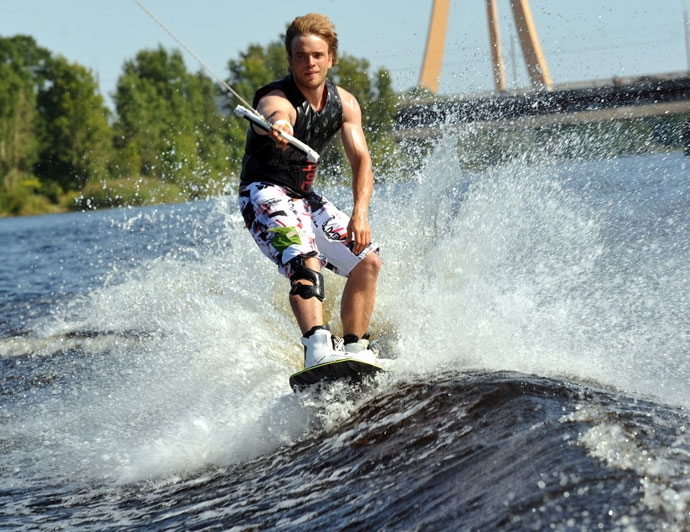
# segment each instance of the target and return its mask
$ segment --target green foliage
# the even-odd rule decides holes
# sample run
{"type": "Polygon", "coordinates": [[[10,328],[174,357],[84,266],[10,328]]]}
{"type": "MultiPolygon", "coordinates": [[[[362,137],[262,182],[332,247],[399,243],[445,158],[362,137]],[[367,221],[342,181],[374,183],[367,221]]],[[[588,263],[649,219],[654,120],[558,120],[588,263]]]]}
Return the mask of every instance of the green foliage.
{"type": "MultiPolygon", "coordinates": [[[[240,169],[248,123],[231,113],[237,102],[202,73],[189,74],[180,51],[144,50],[125,63],[114,94],[116,112],[113,116],[105,105],[91,71],[38,46],[31,36],[0,37],[0,213],[21,214],[45,212],[66,208],[90,208],[184,200],[218,193],[240,169]]],[[[368,61],[342,54],[339,65],[332,70],[332,80],[354,94],[362,104],[364,126],[376,166],[384,168],[392,158],[393,141],[390,135],[396,100],[387,71],[381,70],[370,76],[368,61]]],[[[253,44],[235,60],[228,61],[229,84],[250,102],[256,89],[289,72],[282,40],[264,46],[253,44]]],[[[349,181],[349,168],[341,148],[334,148],[324,155],[325,163],[322,173],[340,182],[349,181]]]]}
{"type": "Polygon", "coordinates": [[[4,177],[2,191],[0,195],[0,207],[3,212],[7,212],[14,215],[20,214],[23,205],[32,192],[30,186],[25,186],[25,180],[20,173],[15,169],[11,169],[4,177]]]}
{"type": "Polygon", "coordinates": [[[108,163],[112,156],[112,132],[107,120],[109,114],[91,72],[79,65],[69,63],[66,59],[59,57],[49,60],[46,68],[47,76],[52,82],[39,92],[37,100],[39,112],[41,116],[43,142],[39,160],[35,167],[36,174],[44,181],[56,183],[65,191],[82,189],[88,180],[106,178],[108,163]]]}
{"type": "Polygon", "coordinates": [[[365,130],[368,140],[374,166],[379,172],[391,172],[400,162],[399,154],[395,153],[397,145],[393,135],[393,130],[399,97],[392,88],[392,80],[388,71],[384,69],[376,71],[374,84],[375,94],[364,103],[365,130]]]}
{"type": "MultiPolygon", "coordinates": [[[[71,208],[80,209],[177,201],[217,194],[240,169],[248,123],[231,112],[238,102],[202,73],[188,73],[180,51],[144,50],[125,64],[115,92],[116,116],[105,106],[91,71],[39,46],[32,37],[20,35],[0,39],[0,215],[33,214],[71,208]]],[[[462,164],[473,168],[541,154],[563,157],[585,157],[656,151],[683,146],[690,154],[690,114],[675,117],[507,131],[471,127],[463,130],[457,153],[462,164]]],[[[392,135],[396,109],[402,98],[433,101],[435,96],[424,88],[414,88],[402,96],[394,92],[389,72],[383,68],[371,74],[369,61],[342,54],[338,65],[331,70],[331,80],[355,95],[362,108],[363,122],[377,178],[406,179],[405,169],[418,167],[417,159],[425,159],[435,143],[433,139],[409,139],[396,143],[392,135]]],[[[228,61],[228,83],[250,103],[257,88],[287,74],[287,61],[282,38],[265,46],[253,44],[235,60],[228,61]]],[[[349,166],[339,142],[322,154],[321,178],[337,183],[350,182],[349,166]]]]}
{"type": "Polygon", "coordinates": [[[140,51],[135,60],[126,63],[114,97],[118,116],[116,124],[117,171],[120,176],[140,175],[178,184],[194,195],[201,191],[208,180],[220,180],[231,169],[224,143],[226,120],[219,112],[216,105],[217,91],[212,82],[202,74],[196,75],[187,73],[181,53],[177,51],[169,53],[162,47],[153,51],[140,51]]]}
{"type": "Polygon", "coordinates": [[[231,60],[227,63],[230,74],[228,81],[229,85],[235,89],[247,102],[252,103],[254,92],[259,88],[288,74],[288,69],[285,49],[281,41],[275,41],[264,47],[258,44],[251,44],[246,52],[241,52],[239,60],[231,60]]]}
{"type": "Polygon", "coordinates": [[[37,88],[42,80],[40,73],[41,67],[49,55],[47,51],[38,47],[31,37],[19,36],[8,39],[0,38],[0,179],[11,171],[30,173],[38,157],[39,144],[36,131],[38,126],[38,115],[36,105],[37,88]]]}
{"type": "Polygon", "coordinates": [[[31,37],[17,36],[12,38],[0,38],[0,213],[26,214],[35,208],[35,193],[40,184],[32,175],[33,167],[38,159],[40,145],[37,131],[40,125],[36,102],[36,92],[43,83],[42,69],[50,53],[39,47],[31,37]]]}
{"type": "Polygon", "coordinates": [[[18,36],[8,39],[0,38],[0,179],[0,209],[13,214],[52,211],[51,204],[57,204],[63,191],[81,188],[88,179],[104,176],[112,150],[111,141],[112,133],[107,121],[107,110],[97,92],[97,86],[90,72],[81,66],[68,63],[64,58],[52,56],[46,49],[39,47],[31,37],[18,36]]]}
{"type": "Polygon", "coordinates": [[[186,195],[179,186],[173,183],[166,183],[156,179],[141,177],[137,178],[121,178],[100,182],[91,181],[79,195],[74,196],[68,205],[69,210],[87,210],[125,206],[135,206],[159,203],[171,203],[186,199],[186,195]]]}
{"type": "MultiPolygon", "coordinates": [[[[362,111],[362,120],[375,171],[383,173],[393,168],[395,164],[393,153],[395,142],[392,136],[392,128],[395,117],[397,96],[392,87],[392,83],[388,70],[380,69],[372,77],[369,73],[370,63],[365,59],[359,59],[346,54],[341,54],[338,64],[331,70],[330,77],[333,82],[353,94],[360,104],[362,111]]],[[[324,167],[321,171],[323,176],[334,182],[349,182],[350,174],[343,171],[350,168],[341,145],[331,148],[324,156],[324,167]]]]}
{"type": "Polygon", "coordinates": [[[0,175],[5,175],[12,169],[20,171],[30,171],[38,156],[38,139],[35,132],[37,123],[37,115],[35,97],[30,81],[22,77],[11,64],[0,63],[0,175]]]}

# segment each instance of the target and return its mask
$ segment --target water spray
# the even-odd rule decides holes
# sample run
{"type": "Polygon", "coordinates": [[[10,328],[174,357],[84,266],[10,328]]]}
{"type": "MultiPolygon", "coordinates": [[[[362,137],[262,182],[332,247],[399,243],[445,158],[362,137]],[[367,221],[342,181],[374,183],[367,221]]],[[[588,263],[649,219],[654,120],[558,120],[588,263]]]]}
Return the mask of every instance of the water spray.
{"type": "Polygon", "coordinates": [[[203,67],[224,89],[238,100],[241,104],[236,107],[234,111],[237,116],[244,118],[266,131],[275,131],[292,146],[305,154],[309,161],[315,163],[319,162],[320,156],[317,152],[307,145],[286,132],[276,128],[270,123],[232,87],[194,52],[167,26],[139,0],[133,0],[139,7],[203,67]]]}

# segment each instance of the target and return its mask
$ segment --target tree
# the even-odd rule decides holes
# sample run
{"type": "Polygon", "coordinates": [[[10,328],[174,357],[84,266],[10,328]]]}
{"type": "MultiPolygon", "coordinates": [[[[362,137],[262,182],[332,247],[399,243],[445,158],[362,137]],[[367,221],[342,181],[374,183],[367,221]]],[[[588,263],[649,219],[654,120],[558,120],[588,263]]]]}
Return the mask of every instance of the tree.
{"type": "Polygon", "coordinates": [[[0,177],[6,175],[11,169],[23,173],[30,173],[38,155],[38,140],[36,132],[39,118],[36,112],[36,93],[44,81],[42,69],[50,57],[50,53],[37,45],[33,38],[21,35],[10,38],[0,38],[0,177]]]}
{"type": "MultiPolygon", "coordinates": [[[[389,72],[383,68],[377,71],[373,79],[369,73],[370,63],[365,59],[358,59],[344,53],[330,73],[332,81],[352,93],[360,103],[362,110],[363,127],[365,131],[375,170],[380,173],[393,166],[392,152],[395,145],[392,135],[392,129],[395,116],[395,109],[398,97],[392,87],[392,83],[389,72]]],[[[345,163],[346,159],[343,151],[341,149],[330,153],[330,168],[327,169],[333,178],[333,170],[338,171],[345,163]]]]}
{"type": "Polygon", "coordinates": [[[81,190],[89,179],[105,179],[112,154],[112,130],[107,120],[108,112],[91,72],[78,64],[72,64],[62,57],[58,56],[46,64],[46,79],[50,81],[40,90],[37,98],[38,110],[42,118],[42,147],[39,160],[36,166],[36,174],[45,182],[53,182],[59,185],[62,190],[81,190]]]}
{"type": "Polygon", "coordinates": [[[220,115],[216,102],[218,96],[216,87],[205,75],[188,74],[180,51],[168,52],[160,46],[157,50],[140,51],[134,61],[128,61],[124,67],[124,73],[118,81],[115,97],[118,120],[116,124],[116,147],[120,150],[119,171],[136,175],[148,176],[185,186],[193,196],[210,179],[221,179],[229,167],[225,144],[225,118],[220,115]]]}
{"type": "Polygon", "coordinates": [[[288,71],[285,49],[283,43],[279,41],[275,41],[264,47],[258,44],[251,44],[246,52],[241,52],[239,60],[230,60],[227,65],[230,72],[229,83],[244,99],[251,103],[255,90],[273,81],[286,75],[288,71]]]}
{"type": "Polygon", "coordinates": [[[15,213],[21,212],[24,204],[30,201],[40,184],[32,175],[34,163],[38,160],[39,146],[38,130],[40,118],[36,109],[36,98],[37,88],[43,83],[42,67],[50,55],[48,51],[39,47],[30,36],[16,36],[11,38],[0,38],[0,211],[15,213]]]}
{"type": "Polygon", "coordinates": [[[47,197],[52,203],[57,203],[63,191],[80,190],[89,178],[105,177],[108,161],[111,155],[112,133],[107,121],[107,111],[90,71],[61,57],[53,57],[49,51],[37,45],[33,38],[22,35],[0,40],[0,174],[3,178],[0,187],[3,197],[1,209],[16,213],[29,211],[33,212],[45,210],[47,197]]]}
{"type": "Polygon", "coordinates": [[[37,116],[35,103],[36,99],[31,80],[22,71],[17,69],[15,65],[7,63],[0,58],[0,177],[7,175],[10,170],[25,173],[30,173],[38,154],[38,139],[36,134],[37,116]]]}

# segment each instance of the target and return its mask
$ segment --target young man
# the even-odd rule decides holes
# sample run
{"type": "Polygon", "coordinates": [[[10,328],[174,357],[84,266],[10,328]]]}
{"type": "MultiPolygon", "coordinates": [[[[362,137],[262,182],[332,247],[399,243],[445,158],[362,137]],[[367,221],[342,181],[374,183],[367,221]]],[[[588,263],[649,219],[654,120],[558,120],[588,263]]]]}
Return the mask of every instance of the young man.
{"type": "Polygon", "coordinates": [[[250,126],[247,135],[239,193],[239,204],[248,229],[264,254],[277,264],[280,272],[291,281],[290,304],[300,328],[305,349],[305,367],[350,357],[373,363],[376,357],[368,346],[367,332],[375,300],[376,283],[381,266],[377,245],[372,243],[368,218],[368,208],[373,189],[372,165],[361,122],[361,112],[358,102],[351,94],[327,80],[328,70],[337,63],[337,36],[332,23],[325,16],[312,13],[295,19],[287,30],[285,40],[289,70],[288,76],[259,89],[255,95],[253,105],[275,128],[288,132],[320,153],[339,130],[352,173],[354,209],[349,217],[311,189],[317,169],[315,164],[309,163],[303,153],[293,148],[275,131],[267,132],[250,126]],[[330,332],[324,323],[322,305],[325,295],[321,265],[348,278],[340,301],[344,346],[334,346],[330,332]]]}

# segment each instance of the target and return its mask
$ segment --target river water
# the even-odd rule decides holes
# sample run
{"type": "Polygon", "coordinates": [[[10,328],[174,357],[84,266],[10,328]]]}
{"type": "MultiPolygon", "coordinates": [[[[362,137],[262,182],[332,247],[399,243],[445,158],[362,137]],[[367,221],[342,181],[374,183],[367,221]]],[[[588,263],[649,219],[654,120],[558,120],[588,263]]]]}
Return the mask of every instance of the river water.
{"type": "MultiPolygon", "coordinates": [[[[690,161],[679,152],[581,161],[517,161],[475,172],[465,171],[442,143],[426,164],[405,184],[377,185],[370,220],[384,263],[371,331],[393,370],[360,389],[337,385],[325,390],[293,394],[287,377],[300,368],[302,357],[297,330],[287,303],[287,286],[246,233],[232,196],[186,204],[0,220],[0,529],[15,530],[690,530],[690,304],[689,297],[690,161]]],[[[327,296],[335,300],[342,282],[326,273],[327,296]]],[[[348,190],[331,190],[326,193],[348,207],[348,190]]],[[[326,310],[334,332],[340,328],[332,303],[326,310]]]]}

